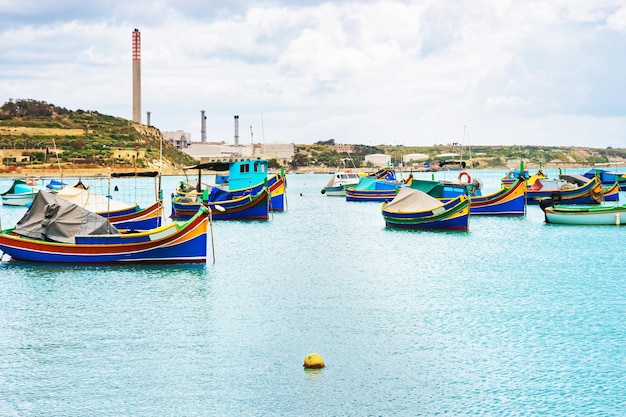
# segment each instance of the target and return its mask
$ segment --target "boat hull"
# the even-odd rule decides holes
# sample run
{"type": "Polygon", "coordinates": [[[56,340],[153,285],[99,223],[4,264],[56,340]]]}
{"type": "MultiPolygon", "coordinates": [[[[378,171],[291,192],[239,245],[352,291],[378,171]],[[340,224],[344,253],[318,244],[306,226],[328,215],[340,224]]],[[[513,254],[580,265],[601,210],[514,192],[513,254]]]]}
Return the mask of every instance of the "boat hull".
{"type": "Polygon", "coordinates": [[[352,188],[348,188],[345,193],[346,201],[374,201],[379,202],[390,201],[394,199],[397,193],[395,189],[387,190],[357,190],[352,188]]]}
{"type": "Polygon", "coordinates": [[[2,195],[1,199],[3,205],[12,206],[26,206],[32,203],[38,192],[38,191],[34,192],[30,192],[17,194],[10,194],[2,195]]]}
{"type": "Polygon", "coordinates": [[[626,206],[576,206],[572,207],[560,205],[544,208],[546,223],[576,225],[619,225],[626,224],[626,206]]]}
{"type": "Polygon", "coordinates": [[[333,187],[327,187],[323,188],[321,193],[326,195],[327,196],[345,196],[346,194],[346,188],[343,186],[337,186],[333,187]]]}
{"type": "Polygon", "coordinates": [[[471,197],[470,206],[470,215],[490,215],[513,216],[524,216],[526,213],[526,199],[525,195],[526,187],[525,182],[518,180],[509,187],[500,189],[494,193],[482,196],[471,197]]]}

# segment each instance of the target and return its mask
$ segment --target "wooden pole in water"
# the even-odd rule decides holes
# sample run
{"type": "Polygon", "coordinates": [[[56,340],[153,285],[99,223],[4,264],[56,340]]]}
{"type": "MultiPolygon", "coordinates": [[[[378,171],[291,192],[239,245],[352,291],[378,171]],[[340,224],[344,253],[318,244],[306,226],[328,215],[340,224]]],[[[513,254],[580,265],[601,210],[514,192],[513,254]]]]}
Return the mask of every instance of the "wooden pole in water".
{"type": "Polygon", "coordinates": [[[212,212],[211,208],[207,205],[207,207],[209,211],[209,220],[210,234],[211,238],[212,254],[213,264],[215,264],[215,258],[214,241],[212,223],[212,212]]]}

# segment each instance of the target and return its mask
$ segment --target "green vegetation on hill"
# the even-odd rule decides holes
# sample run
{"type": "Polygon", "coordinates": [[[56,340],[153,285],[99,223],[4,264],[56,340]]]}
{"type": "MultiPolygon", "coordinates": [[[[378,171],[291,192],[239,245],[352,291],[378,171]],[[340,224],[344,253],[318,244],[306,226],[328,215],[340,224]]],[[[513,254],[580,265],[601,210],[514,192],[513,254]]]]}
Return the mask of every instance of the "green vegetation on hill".
{"type": "Polygon", "coordinates": [[[162,149],[164,164],[172,166],[194,165],[195,160],[188,155],[172,146],[168,141],[162,141],[162,135],[158,129],[139,124],[125,119],[101,114],[97,111],[69,110],[38,100],[9,100],[0,109],[0,147],[7,149],[25,149],[31,164],[38,163],[53,162],[54,150],[58,150],[63,162],[78,162],[86,165],[107,166],[137,166],[143,168],[151,167],[158,163],[162,149]],[[114,157],[117,150],[135,150],[144,157],[135,160],[114,157]]]}

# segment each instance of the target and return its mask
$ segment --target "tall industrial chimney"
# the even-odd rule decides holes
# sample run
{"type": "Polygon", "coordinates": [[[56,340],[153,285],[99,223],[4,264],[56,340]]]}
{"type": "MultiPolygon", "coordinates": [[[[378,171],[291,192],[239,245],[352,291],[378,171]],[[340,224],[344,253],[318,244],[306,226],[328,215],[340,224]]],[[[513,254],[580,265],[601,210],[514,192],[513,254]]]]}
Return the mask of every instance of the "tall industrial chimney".
{"type": "Polygon", "coordinates": [[[201,110],[201,142],[206,142],[206,121],[205,110],[201,110]]]}
{"type": "Polygon", "coordinates": [[[239,146],[239,115],[235,115],[234,118],[234,146],[239,146]]]}
{"type": "Polygon", "coordinates": [[[132,62],[133,84],[133,121],[141,124],[141,56],[141,44],[140,33],[138,29],[134,29],[132,33],[132,62]]]}

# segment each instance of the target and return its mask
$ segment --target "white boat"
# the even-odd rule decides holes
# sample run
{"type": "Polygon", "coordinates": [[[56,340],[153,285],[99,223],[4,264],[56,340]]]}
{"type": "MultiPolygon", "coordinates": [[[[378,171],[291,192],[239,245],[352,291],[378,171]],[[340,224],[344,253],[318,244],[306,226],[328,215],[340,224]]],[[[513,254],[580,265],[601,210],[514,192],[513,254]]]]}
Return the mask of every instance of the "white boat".
{"type": "Polygon", "coordinates": [[[14,206],[26,206],[31,204],[40,190],[37,186],[36,180],[30,178],[25,180],[19,179],[15,179],[13,183],[9,189],[1,194],[1,197],[3,205],[14,206]]]}
{"type": "Polygon", "coordinates": [[[580,225],[615,225],[626,224],[626,205],[605,204],[597,205],[551,205],[541,205],[542,210],[544,211],[546,223],[580,225]]]}
{"type": "Polygon", "coordinates": [[[340,171],[333,174],[333,176],[325,187],[320,192],[329,196],[346,196],[346,186],[353,186],[359,183],[360,177],[358,173],[351,171],[340,171]]]}

